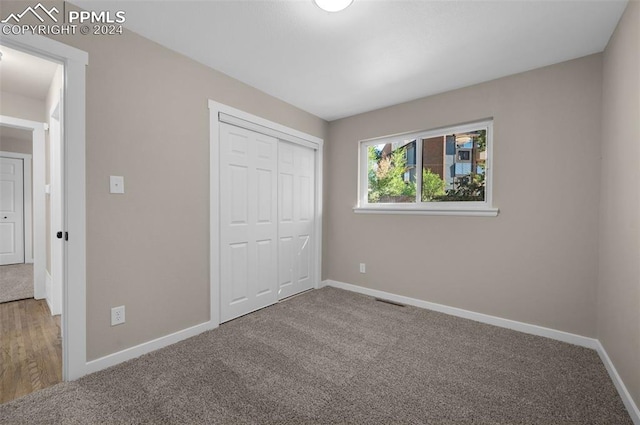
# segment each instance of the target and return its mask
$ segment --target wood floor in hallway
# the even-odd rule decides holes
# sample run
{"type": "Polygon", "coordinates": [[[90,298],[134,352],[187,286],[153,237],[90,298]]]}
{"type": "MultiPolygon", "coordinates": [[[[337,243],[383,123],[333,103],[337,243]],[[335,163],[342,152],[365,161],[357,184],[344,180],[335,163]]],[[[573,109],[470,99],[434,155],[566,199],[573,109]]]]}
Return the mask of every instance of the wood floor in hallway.
{"type": "Polygon", "coordinates": [[[62,382],[62,355],[60,325],[60,316],[52,316],[45,300],[26,299],[24,300],[0,303],[0,403],[4,403],[23,396],[32,392],[62,382]]]}

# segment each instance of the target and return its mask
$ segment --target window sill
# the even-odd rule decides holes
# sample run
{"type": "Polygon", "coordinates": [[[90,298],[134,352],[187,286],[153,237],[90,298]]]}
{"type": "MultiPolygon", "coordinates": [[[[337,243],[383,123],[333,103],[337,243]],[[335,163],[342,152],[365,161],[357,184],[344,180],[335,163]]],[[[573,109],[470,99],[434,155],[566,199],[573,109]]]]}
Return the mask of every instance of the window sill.
{"type": "Polygon", "coordinates": [[[499,212],[498,208],[485,207],[481,208],[464,208],[460,207],[440,208],[429,208],[431,209],[419,208],[403,207],[399,208],[395,207],[388,207],[357,207],[353,208],[354,213],[361,214],[397,214],[447,216],[469,216],[492,217],[497,216],[499,212]]]}

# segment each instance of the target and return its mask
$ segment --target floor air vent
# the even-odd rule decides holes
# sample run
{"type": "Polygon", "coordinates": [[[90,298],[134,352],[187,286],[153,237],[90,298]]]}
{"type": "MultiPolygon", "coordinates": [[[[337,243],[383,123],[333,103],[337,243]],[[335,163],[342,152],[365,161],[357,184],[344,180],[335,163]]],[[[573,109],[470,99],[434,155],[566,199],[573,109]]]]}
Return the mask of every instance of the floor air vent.
{"type": "Polygon", "coordinates": [[[397,306],[401,307],[405,307],[405,305],[400,303],[385,299],[379,298],[376,297],[375,300],[381,302],[397,306]]]}

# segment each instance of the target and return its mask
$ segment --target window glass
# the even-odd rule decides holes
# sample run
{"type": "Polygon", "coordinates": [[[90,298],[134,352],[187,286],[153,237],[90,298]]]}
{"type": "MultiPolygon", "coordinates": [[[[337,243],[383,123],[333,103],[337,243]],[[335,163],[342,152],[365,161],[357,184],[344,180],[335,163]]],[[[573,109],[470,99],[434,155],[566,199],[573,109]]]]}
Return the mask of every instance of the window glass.
{"type": "Polygon", "coordinates": [[[486,186],[487,178],[488,146],[492,121],[484,121],[473,124],[467,124],[444,129],[419,132],[404,137],[400,136],[361,142],[361,163],[367,167],[360,170],[360,195],[359,208],[368,205],[385,208],[400,209],[447,209],[468,208],[462,204],[467,203],[469,208],[481,208],[480,202],[491,203],[486,186]],[[440,205],[444,203],[455,203],[448,206],[440,205]]]}
{"type": "Polygon", "coordinates": [[[416,140],[407,141],[373,145],[368,146],[368,163],[367,167],[368,185],[368,203],[409,203],[416,202],[416,140]]]}
{"type": "Polygon", "coordinates": [[[450,134],[422,140],[423,154],[423,173],[422,202],[485,201],[485,190],[484,171],[486,163],[486,130],[479,130],[469,132],[450,134]]]}

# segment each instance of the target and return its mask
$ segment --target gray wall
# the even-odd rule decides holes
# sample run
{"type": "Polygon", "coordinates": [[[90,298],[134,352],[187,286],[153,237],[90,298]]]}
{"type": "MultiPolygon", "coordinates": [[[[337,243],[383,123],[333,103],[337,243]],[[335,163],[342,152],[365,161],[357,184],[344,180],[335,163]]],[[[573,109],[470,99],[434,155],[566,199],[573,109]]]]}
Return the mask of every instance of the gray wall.
{"type": "Polygon", "coordinates": [[[9,137],[5,137],[2,133],[2,128],[0,128],[0,151],[27,154],[32,154],[33,148],[33,144],[31,140],[24,140],[17,138],[9,137]]]}
{"type": "Polygon", "coordinates": [[[209,317],[209,98],[311,134],[324,139],[326,122],[132,33],[122,36],[63,40],[88,52],[90,61],[87,71],[87,295],[88,359],[93,359],[207,321],[209,317]],[[108,175],[123,175],[127,194],[120,196],[108,194],[108,175]],[[110,327],[110,307],[126,305],[127,324],[116,327],[110,327]]]}
{"type": "Polygon", "coordinates": [[[631,1],[604,53],[603,80],[603,127],[600,217],[600,260],[598,294],[598,336],[637,405],[640,405],[640,261],[640,197],[637,185],[640,178],[640,3],[631,1]]]}
{"type": "MultiPolygon", "coordinates": [[[[92,360],[209,320],[209,113],[207,101],[211,99],[325,139],[326,122],[314,116],[126,30],[123,36],[61,36],[54,39],[88,52],[86,119],[87,236],[87,359],[92,360]],[[124,175],[126,195],[109,195],[109,175],[124,175]],[[126,305],[126,324],[110,327],[110,307],[126,305]]],[[[3,2],[3,13],[20,12],[26,3],[3,2]]],[[[61,9],[63,2],[53,2],[61,9]]]]}
{"type": "Polygon", "coordinates": [[[330,123],[327,158],[331,171],[327,177],[328,204],[326,209],[324,264],[326,278],[592,337],[596,334],[597,223],[598,217],[602,58],[599,54],[355,116],[330,123]],[[353,212],[357,196],[357,149],[359,140],[414,130],[428,129],[481,119],[494,116],[494,204],[502,210],[497,218],[389,215],[360,215],[353,212]],[[359,274],[359,262],[367,263],[367,274],[359,274]]]}
{"type": "Polygon", "coordinates": [[[0,115],[10,116],[11,117],[40,122],[46,122],[45,102],[41,100],[31,98],[14,93],[4,92],[0,92],[0,115]]]}

